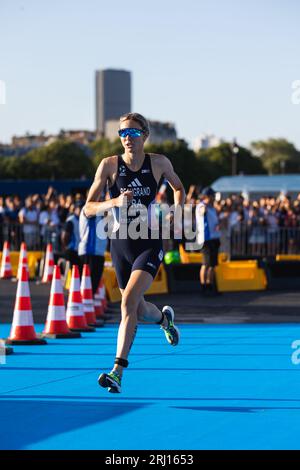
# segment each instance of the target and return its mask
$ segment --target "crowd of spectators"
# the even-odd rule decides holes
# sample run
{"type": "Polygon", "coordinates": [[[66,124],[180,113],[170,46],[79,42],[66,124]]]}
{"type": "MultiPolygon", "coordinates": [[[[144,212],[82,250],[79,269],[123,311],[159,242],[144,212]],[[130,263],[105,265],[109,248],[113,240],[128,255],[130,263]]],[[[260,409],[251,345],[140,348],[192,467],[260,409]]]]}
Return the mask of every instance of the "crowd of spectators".
{"type": "MultiPolygon", "coordinates": [[[[267,196],[251,199],[241,195],[233,195],[223,198],[217,196],[214,203],[219,219],[219,226],[221,237],[221,251],[228,252],[244,252],[248,254],[262,254],[266,251],[272,255],[280,252],[289,253],[300,253],[300,193],[295,198],[282,194],[276,196],[267,196]]],[[[0,250],[4,240],[9,240],[12,247],[18,249],[21,240],[25,241],[29,250],[34,249],[44,248],[47,243],[52,242],[57,252],[62,249],[62,234],[68,217],[74,213],[77,204],[84,204],[85,198],[83,194],[68,195],[57,194],[51,186],[45,195],[34,194],[26,197],[24,201],[17,195],[13,196],[0,197],[0,222],[2,229],[0,233],[0,250]]],[[[189,188],[186,203],[190,205],[193,214],[197,205],[202,199],[201,190],[194,185],[189,188]]],[[[166,194],[159,194],[158,202],[163,203],[167,202],[166,194]]],[[[190,229],[195,230],[195,217],[193,217],[190,229]]]]}
{"type": "Polygon", "coordinates": [[[17,195],[14,196],[0,197],[0,222],[2,229],[0,232],[0,248],[5,240],[9,240],[12,249],[19,249],[20,241],[25,241],[27,246],[28,250],[43,249],[49,241],[53,244],[55,251],[59,251],[63,248],[61,235],[65,226],[68,217],[75,212],[76,205],[84,203],[84,196],[80,194],[71,195],[57,194],[53,188],[50,186],[46,195],[33,194],[26,197],[24,201],[17,195]]]}
{"type": "MultiPolygon", "coordinates": [[[[219,218],[219,227],[221,235],[221,250],[233,254],[261,255],[266,254],[274,255],[278,253],[300,253],[300,193],[294,198],[288,195],[282,193],[276,196],[271,195],[255,198],[250,198],[246,196],[234,194],[222,199],[217,193],[214,205],[219,218]]],[[[195,206],[202,200],[201,192],[195,186],[191,186],[187,196],[187,202],[195,206]]]]}

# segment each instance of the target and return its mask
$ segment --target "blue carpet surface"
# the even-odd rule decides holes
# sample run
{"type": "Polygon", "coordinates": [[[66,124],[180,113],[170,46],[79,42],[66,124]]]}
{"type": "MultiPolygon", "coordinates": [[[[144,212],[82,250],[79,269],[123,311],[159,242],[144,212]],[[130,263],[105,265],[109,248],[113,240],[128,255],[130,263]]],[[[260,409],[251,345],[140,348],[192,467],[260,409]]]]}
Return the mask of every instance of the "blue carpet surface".
{"type": "MultiPolygon", "coordinates": [[[[130,356],[130,366],[124,373],[121,395],[113,395],[98,386],[97,379],[100,372],[110,370],[114,359],[117,330],[117,325],[107,325],[93,333],[83,334],[81,339],[48,340],[48,344],[43,346],[14,346],[14,354],[6,358],[6,364],[0,365],[0,449],[110,449],[114,450],[137,449],[299,449],[300,395],[300,366],[292,363],[292,343],[300,337],[300,325],[190,325],[181,325],[181,344],[172,348],[166,341],[158,326],[140,325],[130,356]]],[[[8,337],[9,325],[0,325],[0,337],[8,337]]],[[[42,325],[36,325],[36,331],[42,331],[42,325]]]]}

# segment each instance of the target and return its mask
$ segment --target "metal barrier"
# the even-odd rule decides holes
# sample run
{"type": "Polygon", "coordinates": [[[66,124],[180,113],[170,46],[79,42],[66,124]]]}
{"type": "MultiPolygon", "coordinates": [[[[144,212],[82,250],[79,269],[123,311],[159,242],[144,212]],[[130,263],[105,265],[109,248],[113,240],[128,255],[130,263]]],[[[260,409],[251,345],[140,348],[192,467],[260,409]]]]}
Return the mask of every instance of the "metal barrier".
{"type": "Polygon", "coordinates": [[[281,254],[300,254],[300,227],[277,227],[255,226],[251,226],[244,224],[239,224],[232,227],[230,234],[230,259],[247,259],[265,257],[274,257],[281,254]]]}
{"type": "Polygon", "coordinates": [[[61,250],[60,237],[60,230],[58,227],[52,228],[54,227],[41,226],[38,224],[20,224],[19,222],[9,223],[4,222],[0,224],[0,251],[2,251],[4,242],[9,241],[11,251],[19,251],[22,242],[26,243],[28,251],[37,251],[41,250],[43,251],[48,243],[52,243],[53,247],[53,251],[57,253],[61,250]]]}

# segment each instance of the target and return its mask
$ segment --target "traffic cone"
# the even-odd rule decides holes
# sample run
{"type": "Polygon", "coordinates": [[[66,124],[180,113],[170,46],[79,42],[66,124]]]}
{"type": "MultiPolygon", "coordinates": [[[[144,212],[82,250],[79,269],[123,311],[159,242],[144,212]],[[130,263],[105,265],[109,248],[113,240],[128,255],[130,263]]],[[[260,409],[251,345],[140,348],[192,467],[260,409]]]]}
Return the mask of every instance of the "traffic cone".
{"type": "Polygon", "coordinates": [[[60,267],[55,264],[52,280],[49,302],[47,318],[45,326],[43,333],[42,332],[43,337],[54,338],[78,338],[82,335],[78,332],[71,332],[67,325],[63,289],[61,279],[60,267]]]}
{"type": "Polygon", "coordinates": [[[84,314],[88,325],[91,326],[99,326],[97,327],[103,326],[105,320],[101,319],[96,320],[93,298],[91,280],[90,273],[90,269],[88,264],[84,264],[83,268],[81,284],[81,293],[83,305],[84,314]]]}
{"type": "Polygon", "coordinates": [[[72,269],[72,273],[71,282],[68,299],[67,310],[66,314],[67,316],[67,322],[68,326],[72,331],[76,331],[89,332],[95,331],[95,328],[88,326],[84,313],[83,308],[82,299],[80,289],[80,283],[79,270],[77,265],[73,265],[72,269]]]}
{"type": "Polygon", "coordinates": [[[22,274],[22,270],[24,266],[25,267],[29,278],[28,262],[27,251],[26,243],[24,242],[21,243],[20,254],[19,259],[17,276],[17,280],[20,280],[22,274]]]}
{"type": "Polygon", "coordinates": [[[47,245],[44,269],[42,281],[40,282],[45,283],[51,282],[53,277],[54,261],[53,251],[52,244],[48,243],[47,245]]]}
{"type": "Polygon", "coordinates": [[[18,282],[17,292],[12,325],[10,335],[6,342],[8,344],[37,345],[46,344],[46,340],[39,337],[37,337],[34,327],[28,279],[28,274],[26,268],[23,266],[20,278],[18,282]]]}
{"type": "Polygon", "coordinates": [[[12,269],[10,257],[10,247],[9,242],[5,241],[3,246],[2,259],[0,275],[1,280],[2,279],[8,279],[12,278],[12,269]]]}

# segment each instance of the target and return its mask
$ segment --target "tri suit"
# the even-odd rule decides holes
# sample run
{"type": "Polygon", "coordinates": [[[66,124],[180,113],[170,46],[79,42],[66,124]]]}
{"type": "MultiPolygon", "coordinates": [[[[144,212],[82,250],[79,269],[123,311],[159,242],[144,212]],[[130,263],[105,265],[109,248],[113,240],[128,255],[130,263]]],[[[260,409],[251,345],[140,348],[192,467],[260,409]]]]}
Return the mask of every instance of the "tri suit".
{"type": "Polygon", "coordinates": [[[145,154],[144,162],[138,171],[133,171],[129,169],[121,156],[118,156],[118,164],[116,180],[109,190],[111,198],[117,198],[122,193],[130,189],[133,193],[133,198],[131,203],[125,210],[126,216],[124,220],[124,208],[113,208],[115,222],[114,237],[112,237],[110,246],[111,250],[112,261],[115,268],[118,282],[120,288],[125,289],[132,271],[137,270],[142,270],[151,274],[153,278],[155,277],[163,258],[162,240],[159,231],[156,231],[155,239],[152,238],[154,233],[153,226],[153,215],[155,212],[156,197],[158,186],[152,171],[151,158],[149,154],[145,154]],[[140,223],[144,228],[143,235],[132,238],[128,232],[130,225],[137,228],[136,233],[139,233],[140,223]],[[122,238],[122,223],[127,231],[127,236],[122,238]]]}

